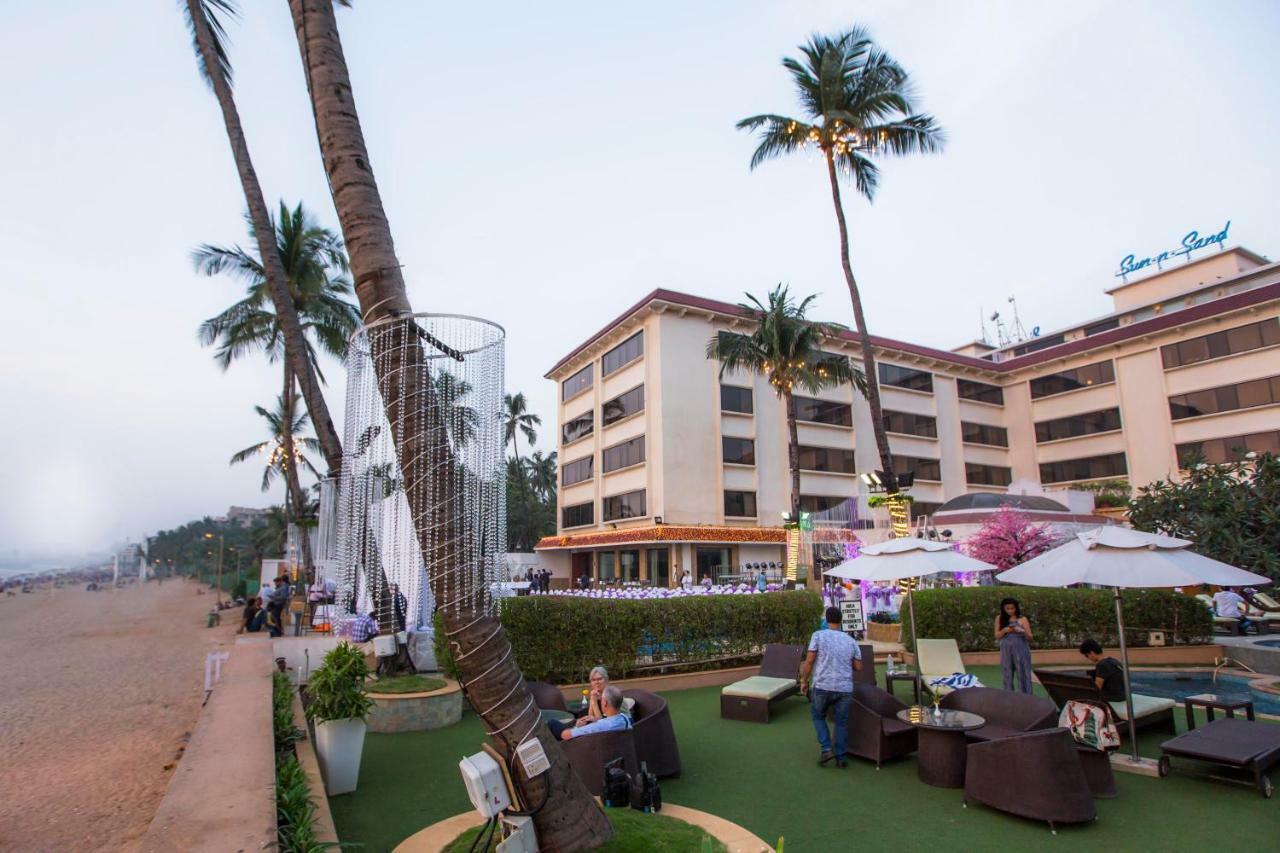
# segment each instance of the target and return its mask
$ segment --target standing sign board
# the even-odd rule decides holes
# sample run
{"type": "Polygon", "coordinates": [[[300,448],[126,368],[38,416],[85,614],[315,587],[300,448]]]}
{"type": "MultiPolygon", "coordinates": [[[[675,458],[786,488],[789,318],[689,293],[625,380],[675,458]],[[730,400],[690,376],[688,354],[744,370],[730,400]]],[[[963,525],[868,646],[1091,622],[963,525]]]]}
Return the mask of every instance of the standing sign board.
{"type": "Polygon", "coordinates": [[[863,612],[863,606],[861,600],[846,600],[841,600],[842,629],[845,633],[865,631],[863,612]]]}

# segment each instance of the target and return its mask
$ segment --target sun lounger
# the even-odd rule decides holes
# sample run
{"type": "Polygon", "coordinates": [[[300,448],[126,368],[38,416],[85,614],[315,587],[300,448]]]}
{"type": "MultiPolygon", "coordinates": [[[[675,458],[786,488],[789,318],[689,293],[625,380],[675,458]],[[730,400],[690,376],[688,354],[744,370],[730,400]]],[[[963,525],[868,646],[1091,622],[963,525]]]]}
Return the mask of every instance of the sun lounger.
{"type": "Polygon", "coordinates": [[[721,718],[742,721],[768,723],[771,706],[799,692],[798,677],[803,651],[803,646],[795,645],[769,644],[765,649],[759,674],[728,685],[721,690],[721,718]]]}
{"type": "MultiPolygon", "coordinates": [[[[1060,709],[1070,700],[1082,701],[1105,709],[1113,719],[1122,737],[1127,735],[1127,726],[1121,724],[1127,721],[1127,708],[1124,702],[1108,702],[1087,672],[1076,670],[1070,671],[1033,669],[1033,675],[1060,709]]],[[[1172,732],[1176,731],[1173,714],[1176,702],[1172,699],[1134,693],[1132,696],[1135,728],[1162,727],[1172,732]]]]}
{"type": "MultiPolygon", "coordinates": [[[[966,669],[955,639],[918,639],[917,644],[917,662],[924,686],[928,686],[932,680],[956,674],[966,674],[966,669]]],[[[944,695],[950,692],[952,688],[942,685],[930,689],[944,695]]]]}
{"type": "Polygon", "coordinates": [[[1163,743],[1160,764],[1161,775],[1167,774],[1170,767],[1169,756],[1185,757],[1247,771],[1253,775],[1255,784],[1263,797],[1271,798],[1274,788],[1267,774],[1272,767],[1280,763],[1280,726],[1231,718],[1213,721],[1163,743]]]}

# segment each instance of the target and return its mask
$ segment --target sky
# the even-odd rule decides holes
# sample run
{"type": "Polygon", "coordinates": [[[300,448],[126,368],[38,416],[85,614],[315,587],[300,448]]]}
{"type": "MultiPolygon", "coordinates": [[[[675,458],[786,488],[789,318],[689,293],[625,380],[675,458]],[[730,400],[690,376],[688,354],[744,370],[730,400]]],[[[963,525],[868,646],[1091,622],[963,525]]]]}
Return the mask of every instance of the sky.
{"type": "MultiPolygon", "coordinates": [[[[529,3],[452,4],[364,0],[337,13],[364,131],[415,310],[485,316],[507,329],[507,390],[525,392],[544,423],[537,448],[554,450],[555,386],[542,376],[559,358],[653,288],[665,287],[736,302],[785,281],[799,294],[819,293],[815,316],[852,325],[824,168],[805,157],[747,169],[755,142],[733,126],[743,116],[798,108],[780,61],[810,34],[861,24],[913,74],[919,108],[934,114],[949,136],[942,155],[886,161],[875,202],[845,194],[854,262],[872,332],[948,349],[977,337],[980,317],[1016,298],[1023,325],[1050,330],[1109,311],[1106,294],[1122,256],[1168,249],[1190,230],[1217,231],[1230,219],[1230,244],[1280,256],[1280,108],[1280,6],[1272,2],[769,2],[529,3]]],[[[258,465],[228,466],[230,454],[265,437],[254,407],[278,394],[279,370],[253,358],[222,372],[196,340],[195,327],[243,294],[237,282],[196,276],[189,255],[197,244],[244,242],[243,201],[216,103],[198,75],[177,2],[63,2],[0,7],[0,78],[7,81],[0,130],[0,291],[6,311],[0,347],[0,559],[101,548],[239,505],[265,506],[258,465]]],[[[230,29],[238,105],[267,198],[302,202],[336,229],[286,1],[256,0],[230,29]]],[[[340,364],[326,362],[329,405],[341,421],[344,379],[340,364]]]]}

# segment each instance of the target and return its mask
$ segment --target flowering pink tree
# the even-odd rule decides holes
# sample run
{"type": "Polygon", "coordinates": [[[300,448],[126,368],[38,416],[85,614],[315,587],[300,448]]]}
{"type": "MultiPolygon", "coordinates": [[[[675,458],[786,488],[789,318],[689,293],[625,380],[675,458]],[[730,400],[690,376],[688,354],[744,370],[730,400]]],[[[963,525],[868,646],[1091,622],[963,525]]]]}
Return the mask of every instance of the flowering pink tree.
{"type": "Polygon", "coordinates": [[[1037,556],[1053,547],[1055,541],[1044,525],[1031,524],[1026,515],[1008,507],[1002,507],[982,525],[978,532],[966,541],[966,550],[970,556],[993,565],[1002,571],[1022,563],[1037,556]]]}

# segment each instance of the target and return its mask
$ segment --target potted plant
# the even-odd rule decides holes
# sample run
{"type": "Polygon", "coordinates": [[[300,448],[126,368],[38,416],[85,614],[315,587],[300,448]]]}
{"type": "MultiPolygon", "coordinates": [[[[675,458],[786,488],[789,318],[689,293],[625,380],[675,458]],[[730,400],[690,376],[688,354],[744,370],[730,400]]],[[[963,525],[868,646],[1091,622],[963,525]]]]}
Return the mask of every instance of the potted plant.
{"type": "Polygon", "coordinates": [[[870,613],[867,625],[867,636],[870,640],[887,643],[900,643],[902,628],[898,616],[887,610],[880,610],[870,613]]]}
{"type": "Polygon", "coordinates": [[[357,783],[366,729],[366,719],[374,703],[366,694],[365,680],[371,673],[362,652],[344,641],[326,654],[320,667],[312,672],[307,687],[306,717],[314,726],[316,748],[325,780],[327,792],[330,796],[354,791],[357,783]]]}

